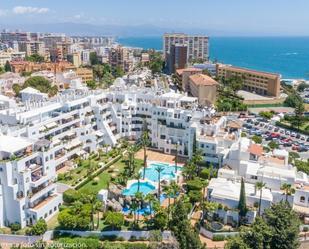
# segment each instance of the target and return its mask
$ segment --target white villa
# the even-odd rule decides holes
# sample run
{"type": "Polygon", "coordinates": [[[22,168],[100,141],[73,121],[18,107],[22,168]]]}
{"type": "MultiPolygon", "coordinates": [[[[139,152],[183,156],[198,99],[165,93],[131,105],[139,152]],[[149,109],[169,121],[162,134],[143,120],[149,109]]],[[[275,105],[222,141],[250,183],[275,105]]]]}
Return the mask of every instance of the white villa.
{"type": "Polygon", "coordinates": [[[231,209],[237,208],[240,195],[240,184],[242,177],[245,181],[246,201],[249,207],[256,207],[259,202],[261,192],[254,187],[257,182],[263,182],[266,186],[262,189],[261,204],[261,211],[271,206],[272,203],[276,203],[286,199],[285,193],[281,188],[284,183],[289,184],[295,189],[295,194],[288,196],[288,200],[295,210],[309,215],[309,183],[307,174],[297,171],[288,161],[288,151],[276,149],[271,152],[264,152],[263,147],[246,138],[241,138],[233,144],[223,159],[223,167],[218,170],[218,178],[211,179],[207,191],[207,196],[208,200],[219,203],[231,209]]]}

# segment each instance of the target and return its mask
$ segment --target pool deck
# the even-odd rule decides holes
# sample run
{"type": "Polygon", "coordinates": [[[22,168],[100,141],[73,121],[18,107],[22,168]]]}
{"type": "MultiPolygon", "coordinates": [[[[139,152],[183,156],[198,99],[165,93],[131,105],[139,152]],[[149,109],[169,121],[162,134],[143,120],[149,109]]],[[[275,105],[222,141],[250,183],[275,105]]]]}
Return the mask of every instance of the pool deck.
{"type": "MultiPolygon", "coordinates": [[[[148,161],[152,161],[163,162],[171,164],[175,164],[175,155],[165,154],[164,153],[148,149],[147,150],[147,159],[148,161]]],[[[136,154],[136,158],[139,159],[143,160],[144,158],[144,153],[143,149],[140,149],[136,154]]],[[[178,156],[178,163],[181,165],[186,163],[187,159],[182,157],[178,156]]]]}

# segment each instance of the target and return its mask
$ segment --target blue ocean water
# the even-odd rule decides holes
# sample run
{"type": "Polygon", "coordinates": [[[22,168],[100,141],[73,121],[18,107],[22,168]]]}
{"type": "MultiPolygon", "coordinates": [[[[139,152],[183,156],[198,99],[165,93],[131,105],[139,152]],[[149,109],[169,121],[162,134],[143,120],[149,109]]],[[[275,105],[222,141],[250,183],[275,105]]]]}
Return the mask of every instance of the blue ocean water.
{"type": "MultiPolygon", "coordinates": [[[[281,74],[283,78],[304,78],[309,79],[309,37],[210,37],[210,56],[212,60],[216,60],[223,63],[232,64],[232,65],[281,74]]],[[[124,45],[144,48],[147,49],[153,48],[157,50],[162,50],[162,37],[127,37],[119,38],[118,42],[124,45]]]]}

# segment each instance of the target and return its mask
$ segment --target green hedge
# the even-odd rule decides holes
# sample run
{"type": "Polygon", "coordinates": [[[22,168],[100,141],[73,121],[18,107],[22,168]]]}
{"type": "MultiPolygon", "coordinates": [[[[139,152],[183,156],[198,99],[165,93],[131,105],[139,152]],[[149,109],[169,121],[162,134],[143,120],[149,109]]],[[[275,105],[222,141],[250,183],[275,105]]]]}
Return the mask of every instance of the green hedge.
{"type": "Polygon", "coordinates": [[[296,132],[301,133],[305,135],[309,135],[309,131],[303,130],[299,130],[296,128],[292,127],[289,125],[287,125],[278,121],[276,122],[276,126],[278,126],[282,128],[288,129],[296,132]]]}

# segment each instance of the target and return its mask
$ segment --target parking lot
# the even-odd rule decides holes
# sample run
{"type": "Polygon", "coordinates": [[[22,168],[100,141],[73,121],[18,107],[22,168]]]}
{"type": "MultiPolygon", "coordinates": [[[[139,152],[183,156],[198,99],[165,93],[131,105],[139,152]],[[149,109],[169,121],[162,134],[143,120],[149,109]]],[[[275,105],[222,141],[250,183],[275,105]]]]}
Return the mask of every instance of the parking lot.
{"type": "Polygon", "coordinates": [[[309,159],[309,136],[304,135],[300,133],[282,128],[278,127],[273,124],[268,120],[261,118],[245,118],[242,130],[250,137],[253,137],[254,135],[262,137],[262,145],[266,146],[271,141],[276,142],[279,146],[279,148],[285,149],[290,152],[293,151],[299,153],[302,159],[309,159]]]}

